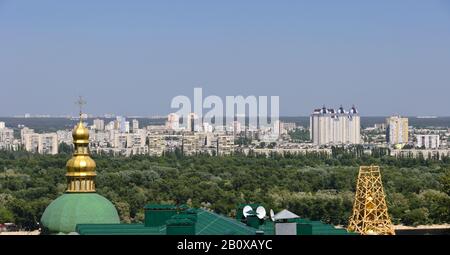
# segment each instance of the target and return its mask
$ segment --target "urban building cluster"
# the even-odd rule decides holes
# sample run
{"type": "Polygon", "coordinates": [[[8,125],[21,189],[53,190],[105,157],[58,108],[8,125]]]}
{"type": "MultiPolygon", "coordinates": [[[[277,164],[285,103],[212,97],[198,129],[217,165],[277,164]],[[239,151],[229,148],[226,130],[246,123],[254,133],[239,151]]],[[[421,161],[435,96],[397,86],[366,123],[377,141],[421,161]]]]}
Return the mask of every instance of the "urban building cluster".
{"type": "Polygon", "coordinates": [[[24,126],[20,131],[20,139],[16,138],[13,129],[6,127],[5,122],[0,122],[0,149],[7,150],[18,150],[22,148],[28,151],[36,153],[45,154],[58,154],[58,142],[57,133],[35,133],[33,129],[30,129],[24,126]]]}
{"type": "Polygon", "coordinates": [[[368,127],[363,130],[362,131],[364,144],[368,144],[379,147],[385,147],[390,149],[390,155],[398,157],[413,157],[436,158],[440,159],[445,156],[450,156],[450,151],[448,145],[448,141],[450,138],[450,128],[446,127],[433,127],[423,128],[410,126],[408,118],[396,115],[387,118],[385,123],[376,124],[372,127],[368,127]]]}
{"type": "MultiPolygon", "coordinates": [[[[195,113],[190,113],[185,121],[175,113],[168,114],[165,125],[151,125],[141,128],[137,119],[128,120],[124,117],[118,115],[111,121],[107,122],[100,118],[93,119],[89,128],[90,135],[89,148],[93,153],[115,155],[145,155],[160,156],[167,152],[178,152],[188,156],[203,153],[213,155],[228,155],[235,152],[261,154],[269,155],[275,153],[303,154],[309,152],[315,152],[331,154],[333,146],[347,146],[362,145],[365,153],[371,153],[371,149],[375,147],[388,148],[391,155],[414,157],[421,155],[425,157],[437,157],[450,156],[447,142],[450,136],[450,128],[418,128],[409,126],[408,118],[400,116],[389,116],[384,123],[377,123],[370,127],[361,128],[361,118],[358,110],[354,105],[347,110],[341,106],[337,109],[323,107],[314,110],[310,116],[310,122],[309,129],[292,122],[274,121],[269,127],[256,127],[247,125],[238,121],[233,121],[227,125],[219,126],[202,121],[195,113]],[[299,140],[292,135],[297,132],[304,134],[303,139],[299,140]]],[[[61,144],[72,145],[72,130],[61,130],[51,133],[38,133],[28,127],[20,126],[17,132],[7,127],[4,122],[0,122],[0,150],[17,150],[21,149],[39,154],[57,154],[61,144]]]]}

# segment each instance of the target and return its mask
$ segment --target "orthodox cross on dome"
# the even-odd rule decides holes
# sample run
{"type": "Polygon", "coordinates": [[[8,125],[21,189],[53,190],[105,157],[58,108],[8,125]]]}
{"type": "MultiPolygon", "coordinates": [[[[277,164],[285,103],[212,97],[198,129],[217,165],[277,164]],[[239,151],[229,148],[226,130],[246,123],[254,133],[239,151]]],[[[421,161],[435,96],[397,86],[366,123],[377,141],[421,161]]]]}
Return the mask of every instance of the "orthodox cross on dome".
{"type": "Polygon", "coordinates": [[[82,113],[83,106],[87,104],[87,103],[83,98],[82,96],[79,96],[79,98],[76,102],[76,103],[79,107],[80,112],[79,110],[80,119],[81,121],[82,113]]]}

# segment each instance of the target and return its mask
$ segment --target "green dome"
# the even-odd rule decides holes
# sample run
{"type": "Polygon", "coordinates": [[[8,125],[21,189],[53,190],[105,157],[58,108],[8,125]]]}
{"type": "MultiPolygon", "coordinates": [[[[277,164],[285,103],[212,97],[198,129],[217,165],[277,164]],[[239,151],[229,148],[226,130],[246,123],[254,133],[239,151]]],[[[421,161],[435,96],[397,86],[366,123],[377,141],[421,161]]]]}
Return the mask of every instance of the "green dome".
{"type": "Polygon", "coordinates": [[[50,230],[50,232],[57,233],[61,232],[66,233],[74,232],[77,224],[118,224],[120,221],[117,211],[113,204],[108,200],[102,196],[96,193],[65,193],[52,202],[45,210],[41,218],[42,225],[50,230]]]}

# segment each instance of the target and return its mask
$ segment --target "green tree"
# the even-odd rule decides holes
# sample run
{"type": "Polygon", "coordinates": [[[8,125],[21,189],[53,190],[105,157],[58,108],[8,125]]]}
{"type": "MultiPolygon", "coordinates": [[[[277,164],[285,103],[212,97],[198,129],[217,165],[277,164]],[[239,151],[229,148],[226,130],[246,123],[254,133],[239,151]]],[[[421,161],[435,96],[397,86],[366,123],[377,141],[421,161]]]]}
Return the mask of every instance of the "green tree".
{"type": "Polygon", "coordinates": [[[64,143],[60,143],[58,147],[58,152],[62,154],[72,154],[74,150],[74,149],[72,145],[69,145],[63,142],[64,143]]]}
{"type": "Polygon", "coordinates": [[[15,200],[9,203],[8,206],[11,211],[14,215],[15,223],[20,227],[26,230],[33,230],[37,228],[38,227],[38,223],[36,211],[34,211],[30,203],[24,200],[20,199],[15,199],[15,200]]]}
{"type": "Polygon", "coordinates": [[[13,222],[15,221],[13,212],[12,212],[8,209],[6,207],[0,206],[0,223],[8,223],[13,222]]]}
{"type": "Polygon", "coordinates": [[[305,142],[310,141],[310,137],[309,130],[307,129],[298,129],[298,128],[288,132],[288,134],[293,142],[305,142]]]}
{"type": "Polygon", "coordinates": [[[403,221],[406,225],[416,226],[418,225],[429,224],[430,222],[428,209],[421,207],[423,208],[418,208],[411,210],[407,210],[404,216],[403,221]]]}
{"type": "Polygon", "coordinates": [[[442,177],[441,176],[440,182],[442,186],[442,189],[440,189],[448,195],[450,195],[450,169],[449,169],[447,170],[446,170],[442,177]]]}

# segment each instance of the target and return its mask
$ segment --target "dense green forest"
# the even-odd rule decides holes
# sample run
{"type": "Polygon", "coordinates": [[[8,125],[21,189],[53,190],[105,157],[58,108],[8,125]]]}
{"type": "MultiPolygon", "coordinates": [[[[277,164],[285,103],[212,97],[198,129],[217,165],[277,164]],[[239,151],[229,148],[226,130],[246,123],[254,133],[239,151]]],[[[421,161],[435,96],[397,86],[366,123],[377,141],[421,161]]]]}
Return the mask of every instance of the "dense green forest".
{"type": "MultiPolygon", "coordinates": [[[[208,207],[219,213],[234,216],[237,204],[256,202],[276,211],[286,208],[301,216],[334,224],[346,224],[351,212],[357,173],[359,165],[377,164],[382,166],[382,175],[390,214],[394,223],[410,225],[450,223],[450,161],[447,157],[443,161],[405,158],[396,159],[379,153],[372,157],[336,150],[331,156],[314,153],[297,156],[292,155],[263,157],[238,155],[217,157],[204,155],[186,157],[176,153],[171,153],[162,157],[134,156],[129,158],[94,155],[97,165],[97,191],[115,204],[123,222],[138,222],[143,220],[143,207],[146,203],[155,202],[185,203],[195,206],[208,207]]],[[[38,227],[37,223],[47,205],[54,199],[65,191],[65,163],[72,156],[68,153],[52,156],[36,155],[25,152],[12,152],[0,151],[0,222],[14,222],[24,229],[33,229],[38,227]]]]}

